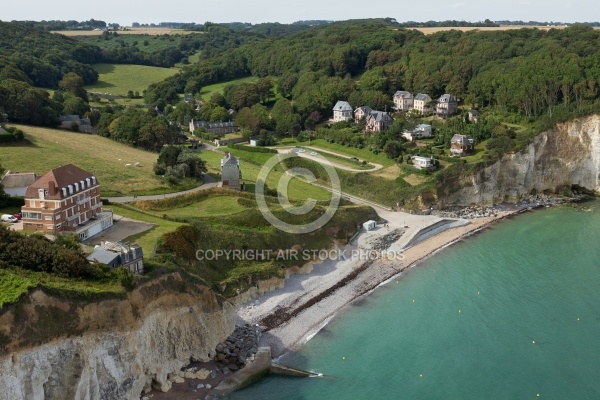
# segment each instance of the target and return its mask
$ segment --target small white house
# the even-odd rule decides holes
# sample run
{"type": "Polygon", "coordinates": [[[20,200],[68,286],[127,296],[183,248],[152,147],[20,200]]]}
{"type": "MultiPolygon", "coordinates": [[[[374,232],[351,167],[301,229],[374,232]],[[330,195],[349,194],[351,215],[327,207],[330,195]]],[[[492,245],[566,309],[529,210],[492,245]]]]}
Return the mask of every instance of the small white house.
{"type": "Polygon", "coordinates": [[[374,230],[375,229],[377,225],[376,221],[372,220],[366,221],[368,222],[363,223],[363,229],[366,231],[374,230]]]}
{"type": "Polygon", "coordinates": [[[251,139],[250,142],[250,146],[254,147],[258,146],[258,140],[254,139],[251,139]]]}
{"type": "Polygon", "coordinates": [[[344,101],[338,101],[335,105],[333,109],[333,115],[332,122],[350,121],[353,117],[353,108],[348,102],[344,101]]]}
{"type": "Polygon", "coordinates": [[[417,156],[413,156],[412,158],[412,162],[415,167],[419,169],[433,169],[435,166],[435,161],[433,158],[427,157],[417,156]]]}
{"type": "Polygon", "coordinates": [[[433,136],[432,129],[431,125],[427,124],[419,124],[414,128],[412,132],[410,131],[405,131],[401,134],[409,141],[413,141],[419,139],[430,138],[433,136]]]}

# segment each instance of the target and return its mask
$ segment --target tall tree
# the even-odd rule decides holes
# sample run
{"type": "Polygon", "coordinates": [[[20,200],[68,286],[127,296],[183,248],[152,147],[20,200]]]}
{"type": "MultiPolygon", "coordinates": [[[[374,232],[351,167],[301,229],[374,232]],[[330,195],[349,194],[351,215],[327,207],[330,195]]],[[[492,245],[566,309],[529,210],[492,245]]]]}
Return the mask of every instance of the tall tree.
{"type": "Polygon", "coordinates": [[[66,91],[71,93],[76,96],[86,101],[87,101],[87,93],[84,87],[84,81],[80,76],[73,72],[68,72],[70,73],[65,74],[59,83],[59,88],[66,91]]]}

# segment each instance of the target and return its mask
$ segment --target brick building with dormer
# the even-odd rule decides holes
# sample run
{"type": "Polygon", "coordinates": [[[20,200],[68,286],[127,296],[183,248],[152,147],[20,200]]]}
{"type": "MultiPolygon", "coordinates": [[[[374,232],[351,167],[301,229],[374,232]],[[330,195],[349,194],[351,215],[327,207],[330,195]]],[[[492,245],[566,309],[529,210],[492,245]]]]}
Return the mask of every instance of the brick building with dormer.
{"type": "Polygon", "coordinates": [[[25,195],[25,204],[22,208],[23,229],[53,234],[58,234],[63,232],[76,234],[83,240],[95,235],[112,225],[113,221],[112,212],[102,212],[99,184],[95,176],[88,172],[71,164],[69,164],[52,170],[37,180],[27,188],[25,195]]]}

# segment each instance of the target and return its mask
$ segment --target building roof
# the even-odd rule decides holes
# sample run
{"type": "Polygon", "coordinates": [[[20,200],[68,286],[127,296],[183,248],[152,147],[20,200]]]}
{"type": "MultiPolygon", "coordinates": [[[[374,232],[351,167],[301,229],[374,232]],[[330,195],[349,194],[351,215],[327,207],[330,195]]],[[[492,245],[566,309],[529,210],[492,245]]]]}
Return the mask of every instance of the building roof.
{"type": "Polygon", "coordinates": [[[456,102],[457,100],[453,95],[449,94],[443,94],[438,100],[438,102],[443,103],[456,102]]]}
{"type": "Polygon", "coordinates": [[[0,184],[5,188],[18,188],[27,187],[34,183],[39,177],[34,173],[15,173],[8,171],[0,181],[0,184]]]}
{"type": "Polygon", "coordinates": [[[378,122],[385,120],[393,120],[393,119],[389,114],[388,112],[378,111],[371,111],[367,118],[368,119],[373,118],[378,122]]]}
{"type": "Polygon", "coordinates": [[[338,101],[335,105],[333,109],[333,111],[353,111],[353,109],[351,105],[346,101],[338,101]]]}
{"type": "Polygon", "coordinates": [[[427,102],[431,101],[431,97],[429,95],[421,93],[418,93],[414,98],[414,100],[424,101],[427,102]]]}
{"type": "Polygon", "coordinates": [[[413,160],[426,161],[432,161],[435,160],[431,157],[419,156],[413,156],[412,158],[413,160]]]}
{"type": "Polygon", "coordinates": [[[117,261],[117,265],[125,264],[126,262],[143,258],[143,253],[142,249],[139,245],[126,242],[114,242],[106,241],[100,246],[96,247],[92,253],[86,258],[90,261],[94,261],[105,264],[111,264],[117,261]],[[128,261],[125,256],[129,254],[131,256],[128,261]]]}
{"type": "Polygon", "coordinates": [[[473,139],[470,135],[454,134],[451,140],[451,144],[455,144],[468,145],[473,144],[473,139]]]}
{"type": "Polygon", "coordinates": [[[368,115],[373,110],[370,107],[366,106],[360,106],[362,107],[358,107],[355,111],[356,112],[360,110],[364,112],[364,113],[368,115]]]}
{"type": "Polygon", "coordinates": [[[120,254],[107,250],[102,247],[97,247],[92,253],[85,258],[90,261],[95,261],[104,264],[112,264],[115,260],[120,258],[120,254]]]}
{"type": "Polygon", "coordinates": [[[478,116],[480,114],[477,110],[473,109],[471,109],[470,111],[469,109],[469,114],[473,116],[478,116]]]}
{"type": "Polygon", "coordinates": [[[6,131],[1,125],[0,128],[0,134],[4,133],[8,133],[8,131],[6,131]]]}
{"type": "Polygon", "coordinates": [[[234,156],[231,153],[227,152],[224,157],[221,161],[221,166],[228,165],[232,165],[239,166],[239,160],[234,156]]]}
{"type": "Polygon", "coordinates": [[[431,129],[431,125],[427,124],[417,124],[414,130],[417,131],[421,131],[429,129],[431,129]]]}
{"type": "Polygon", "coordinates": [[[77,115],[60,115],[59,117],[61,122],[78,122],[80,121],[80,117],[77,115]]]}
{"type": "Polygon", "coordinates": [[[397,91],[394,95],[394,97],[411,98],[413,97],[411,93],[406,91],[397,91]]]}
{"type": "Polygon", "coordinates": [[[93,187],[98,184],[95,177],[90,173],[72,164],[68,164],[52,170],[31,184],[27,189],[25,196],[27,198],[37,198],[39,189],[47,190],[46,198],[53,200],[63,199],[61,188],[66,188],[70,185],[74,186],[75,182],[80,185],[81,180],[85,182],[89,178],[93,187]]]}

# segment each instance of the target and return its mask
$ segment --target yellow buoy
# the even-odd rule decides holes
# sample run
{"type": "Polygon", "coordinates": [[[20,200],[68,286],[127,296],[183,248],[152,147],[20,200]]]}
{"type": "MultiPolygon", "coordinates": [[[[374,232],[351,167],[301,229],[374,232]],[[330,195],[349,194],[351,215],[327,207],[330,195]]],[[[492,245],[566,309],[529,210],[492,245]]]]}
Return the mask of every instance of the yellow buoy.
{"type": "Polygon", "coordinates": [[[461,313],[461,310],[459,308],[458,312],[461,313]]]}
{"type": "Polygon", "coordinates": [[[581,319],[578,317],[577,320],[578,321],[581,319]]]}
{"type": "Polygon", "coordinates": [[[412,302],[415,303],[415,300],[413,298],[412,302]]]}
{"type": "Polygon", "coordinates": [[[421,373],[419,377],[422,378],[423,376],[421,373]]]}
{"type": "Polygon", "coordinates": [[[345,356],[343,356],[342,359],[345,360],[345,356]]]}
{"type": "Polygon", "coordinates": [[[535,340],[533,340],[532,343],[535,344],[535,340]]]}
{"type": "Polygon", "coordinates": [[[536,397],[540,397],[540,396],[539,392],[537,395],[536,393],[536,397]]]}

